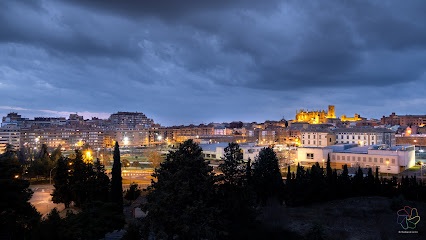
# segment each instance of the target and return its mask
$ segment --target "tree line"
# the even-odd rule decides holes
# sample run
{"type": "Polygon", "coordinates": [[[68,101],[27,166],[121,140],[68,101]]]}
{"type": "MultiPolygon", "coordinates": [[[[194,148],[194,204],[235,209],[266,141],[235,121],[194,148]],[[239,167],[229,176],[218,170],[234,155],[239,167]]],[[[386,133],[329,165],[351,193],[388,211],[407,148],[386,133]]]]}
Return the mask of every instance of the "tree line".
{"type": "MultiPolygon", "coordinates": [[[[262,211],[262,207],[274,205],[298,206],[341,198],[357,196],[380,195],[391,197],[402,195],[411,200],[426,201],[426,185],[413,177],[404,177],[400,182],[397,178],[387,179],[379,178],[378,171],[374,174],[371,168],[365,177],[360,167],[354,177],[349,176],[347,165],[340,174],[330,168],[330,158],[327,162],[327,168],[323,169],[317,162],[309,170],[298,165],[296,173],[292,173],[288,167],[287,178],[284,182],[279,169],[278,160],[272,148],[263,148],[255,161],[244,161],[242,152],[237,143],[231,143],[225,148],[223,161],[218,168],[222,174],[217,174],[209,164],[202,156],[202,150],[193,140],[188,140],[179,146],[178,150],[169,152],[166,159],[155,171],[153,175],[155,179],[147,190],[147,203],[143,205],[143,210],[149,214],[141,220],[139,226],[133,226],[128,231],[127,239],[252,239],[282,237],[292,238],[291,232],[273,232],[257,220],[262,211]]],[[[298,239],[300,235],[293,238],[298,239]]]]}
{"type": "MultiPolygon", "coordinates": [[[[92,163],[84,160],[82,152],[77,149],[72,157],[63,157],[61,153],[51,169],[54,169],[54,190],[52,194],[53,203],[63,203],[67,209],[72,202],[78,213],[67,212],[66,216],[60,217],[59,213],[55,208],[43,219],[36,210],[28,201],[34,193],[28,189],[29,181],[23,179],[24,169],[18,158],[18,153],[13,150],[12,146],[7,146],[5,153],[0,156],[0,186],[2,190],[0,205],[0,236],[10,239],[101,239],[107,232],[122,229],[124,225],[123,206],[123,197],[119,146],[116,144],[114,152],[114,162],[111,181],[105,172],[104,166],[98,161],[92,163]]],[[[52,161],[52,157],[57,154],[48,154],[46,148],[44,152],[42,147],[41,161],[52,161]]]]}

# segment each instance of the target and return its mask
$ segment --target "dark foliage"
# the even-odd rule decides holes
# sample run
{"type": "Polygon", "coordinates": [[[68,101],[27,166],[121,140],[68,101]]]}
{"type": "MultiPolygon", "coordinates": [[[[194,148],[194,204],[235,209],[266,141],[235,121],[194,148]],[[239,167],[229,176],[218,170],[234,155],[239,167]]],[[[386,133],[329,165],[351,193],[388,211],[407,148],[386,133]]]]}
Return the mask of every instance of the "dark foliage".
{"type": "Polygon", "coordinates": [[[0,187],[1,191],[0,198],[0,234],[3,236],[7,236],[11,239],[25,239],[29,237],[31,231],[38,223],[40,219],[40,215],[32,205],[28,201],[32,195],[32,191],[28,189],[29,185],[28,181],[22,179],[23,170],[16,154],[13,150],[12,146],[6,145],[6,151],[0,157],[0,187]]]}
{"type": "Polygon", "coordinates": [[[253,178],[253,182],[254,188],[256,192],[258,202],[264,205],[269,201],[277,200],[281,203],[282,197],[283,186],[284,188],[282,177],[279,169],[278,160],[275,153],[272,148],[263,148],[259,153],[257,160],[254,164],[253,178]]]}
{"type": "Polygon", "coordinates": [[[145,234],[147,236],[152,234],[159,239],[203,239],[201,238],[214,239],[217,235],[216,227],[219,210],[215,206],[213,201],[215,192],[215,179],[211,168],[201,155],[202,149],[196,144],[192,140],[188,140],[179,146],[178,150],[170,152],[167,156],[166,160],[160,164],[160,168],[156,169],[153,175],[156,179],[149,188],[147,199],[148,203],[144,206],[144,210],[149,212],[143,221],[145,234]]]}
{"type": "Polygon", "coordinates": [[[125,191],[125,196],[123,197],[127,200],[136,200],[141,194],[141,190],[138,186],[138,184],[132,183],[129,188],[129,189],[125,191]]]}
{"type": "Polygon", "coordinates": [[[116,203],[118,207],[122,210],[123,200],[122,178],[121,173],[120,151],[118,143],[116,142],[114,150],[113,160],[114,159],[111,175],[112,173],[111,184],[111,190],[110,194],[111,202],[112,202],[116,203]]]}

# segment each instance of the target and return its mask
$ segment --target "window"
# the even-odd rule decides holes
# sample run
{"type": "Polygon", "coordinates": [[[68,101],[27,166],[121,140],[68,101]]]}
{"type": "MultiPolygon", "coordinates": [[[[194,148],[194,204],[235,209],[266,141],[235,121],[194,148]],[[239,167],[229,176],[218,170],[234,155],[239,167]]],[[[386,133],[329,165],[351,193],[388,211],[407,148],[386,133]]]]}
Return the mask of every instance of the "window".
{"type": "Polygon", "coordinates": [[[340,155],[337,155],[337,160],[340,160],[340,155]]]}
{"type": "Polygon", "coordinates": [[[349,136],[347,136],[347,139],[349,139],[349,136]]]}
{"type": "Polygon", "coordinates": [[[377,163],[377,158],[374,158],[374,162],[377,163]]]}
{"type": "Polygon", "coordinates": [[[321,141],[319,141],[319,145],[321,145],[321,141]]]}
{"type": "Polygon", "coordinates": [[[372,162],[372,158],[370,156],[369,158],[369,162],[372,162]]]}
{"type": "Polygon", "coordinates": [[[216,154],[212,154],[212,156],[211,154],[212,158],[216,158],[216,154]]]}
{"type": "Polygon", "coordinates": [[[371,139],[374,140],[374,136],[373,135],[371,139]]]}
{"type": "Polygon", "coordinates": [[[308,139],[310,139],[310,135],[308,135],[308,139]]]}
{"type": "Polygon", "coordinates": [[[305,142],[306,141],[302,140],[302,144],[305,144],[305,142]]]}
{"type": "Polygon", "coordinates": [[[314,159],[314,154],[312,153],[307,153],[307,159],[314,159]]]}
{"type": "Polygon", "coordinates": [[[313,142],[314,146],[316,143],[315,139],[313,142]]]}
{"type": "Polygon", "coordinates": [[[361,161],[361,157],[358,157],[358,161],[361,161]]]}
{"type": "Polygon", "coordinates": [[[355,157],[353,155],[352,160],[353,161],[355,161],[355,157]]]}
{"type": "Polygon", "coordinates": [[[355,139],[355,136],[352,136],[352,139],[355,139]]]}
{"type": "Polygon", "coordinates": [[[335,160],[335,155],[332,155],[331,158],[333,160],[335,160]]]}
{"type": "Polygon", "coordinates": [[[308,140],[308,144],[310,144],[310,140],[308,140]]]}
{"type": "Polygon", "coordinates": [[[366,140],[366,136],[364,136],[364,140],[366,140]]]}
{"type": "Polygon", "coordinates": [[[319,135],[318,139],[321,139],[321,135],[319,135]]]}
{"type": "Polygon", "coordinates": [[[333,141],[331,140],[333,139],[329,138],[329,142],[333,141]]]}
{"type": "Polygon", "coordinates": [[[363,162],[366,162],[366,157],[363,157],[363,162]]]}
{"type": "Polygon", "coordinates": [[[315,136],[317,135],[313,135],[313,139],[317,138],[315,136]]]}
{"type": "Polygon", "coordinates": [[[345,160],[345,156],[342,156],[342,160],[345,160]]]}
{"type": "Polygon", "coordinates": [[[380,163],[383,163],[383,158],[380,158],[380,163]]]}
{"type": "Polygon", "coordinates": [[[360,140],[360,136],[358,136],[358,140],[360,140]]]}
{"type": "Polygon", "coordinates": [[[395,164],[395,159],[392,159],[392,164],[395,164]]]}

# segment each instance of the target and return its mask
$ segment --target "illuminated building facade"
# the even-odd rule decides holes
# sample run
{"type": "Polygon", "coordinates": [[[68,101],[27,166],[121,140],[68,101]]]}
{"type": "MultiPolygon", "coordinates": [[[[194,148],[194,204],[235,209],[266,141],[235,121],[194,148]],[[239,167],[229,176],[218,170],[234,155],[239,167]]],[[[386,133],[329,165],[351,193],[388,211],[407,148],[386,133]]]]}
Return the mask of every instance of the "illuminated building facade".
{"type": "Polygon", "coordinates": [[[303,147],[326,147],[332,145],[334,145],[336,141],[336,135],[332,132],[328,130],[322,130],[312,129],[310,130],[302,130],[302,136],[301,143],[303,147]]]}
{"type": "Polygon", "coordinates": [[[3,153],[5,149],[7,144],[9,144],[13,146],[16,151],[19,148],[20,144],[20,135],[19,128],[13,125],[8,125],[4,127],[1,127],[0,130],[0,153],[3,153]]]}
{"type": "Polygon", "coordinates": [[[333,105],[329,105],[328,108],[328,113],[324,110],[320,111],[306,111],[302,109],[297,112],[296,111],[296,116],[295,121],[298,122],[307,122],[311,124],[315,124],[326,123],[328,118],[336,118],[335,112],[335,108],[333,105]]]}

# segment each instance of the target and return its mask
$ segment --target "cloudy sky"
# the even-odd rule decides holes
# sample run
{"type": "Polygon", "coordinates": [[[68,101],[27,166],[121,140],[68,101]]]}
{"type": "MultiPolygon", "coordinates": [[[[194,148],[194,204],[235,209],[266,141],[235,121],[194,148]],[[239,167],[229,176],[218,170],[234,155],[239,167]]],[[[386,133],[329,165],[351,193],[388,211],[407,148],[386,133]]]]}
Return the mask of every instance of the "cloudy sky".
{"type": "Polygon", "coordinates": [[[399,114],[426,114],[426,1],[359,1],[355,0],[313,1],[287,0],[280,1],[238,0],[171,0],[145,1],[123,0],[119,1],[87,0],[13,0],[0,2],[0,115],[16,110],[26,117],[67,115],[71,112],[79,112],[88,118],[92,116],[106,117],[117,111],[140,111],[163,125],[217,122],[238,120],[255,121],[293,119],[297,108],[326,109],[328,104],[335,104],[337,115],[357,113],[369,118],[379,118],[392,112],[399,114]]]}

